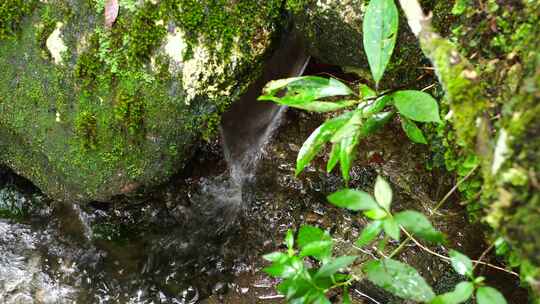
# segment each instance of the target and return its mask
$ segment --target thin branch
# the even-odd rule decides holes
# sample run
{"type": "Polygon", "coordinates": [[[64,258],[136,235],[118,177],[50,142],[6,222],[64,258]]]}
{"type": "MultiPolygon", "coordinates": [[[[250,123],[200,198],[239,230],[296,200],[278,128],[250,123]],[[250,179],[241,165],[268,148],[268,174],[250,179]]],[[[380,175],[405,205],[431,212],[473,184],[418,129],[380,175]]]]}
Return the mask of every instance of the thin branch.
{"type": "MultiPolygon", "coordinates": [[[[430,249],[423,245],[410,234],[407,230],[402,227],[401,226],[401,230],[419,247],[423,250],[446,261],[451,261],[451,258],[440,254],[430,249]]],[[[472,263],[476,265],[480,264],[497,270],[502,271],[515,276],[519,278],[519,274],[513,271],[508,270],[502,267],[496,266],[492,264],[478,260],[472,260],[472,263]]]]}

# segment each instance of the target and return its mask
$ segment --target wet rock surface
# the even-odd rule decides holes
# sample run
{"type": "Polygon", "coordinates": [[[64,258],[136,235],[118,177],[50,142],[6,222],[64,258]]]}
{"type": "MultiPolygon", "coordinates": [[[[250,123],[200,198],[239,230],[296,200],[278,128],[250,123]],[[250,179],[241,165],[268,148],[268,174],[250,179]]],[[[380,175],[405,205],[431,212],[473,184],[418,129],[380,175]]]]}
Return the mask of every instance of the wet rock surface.
{"type": "MultiPolygon", "coordinates": [[[[286,230],[306,223],[328,229],[336,240],[336,254],[353,253],[367,258],[376,253],[372,247],[360,253],[351,245],[366,222],[358,215],[335,208],[326,203],[326,196],[344,185],[339,175],[323,173],[324,157],[320,158],[298,178],[294,178],[294,166],[297,153],[305,138],[323,121],[325,117],[289,110],[273,141],[263,154],[255,179],[240,187],[230,179],[218,144],[208,145],[196,153],[185,174],[174,178],[167,184],[143,195],[118,199],[111,204],[95,203],[80,208],[56,203],[40,196],[37,190],[28,185],[4,176],[2,190],[12,189],[16,203],[6,204],[7,199],[0,195],[2,206],[19,206],[22,215],[0,220],[0,275],[0,295],[10,303],[284,303],[283,299],[274,291],[275,280],[269,278],[261,271],[265,264],[260,255],[283,248],[282,241],[286,230]]],[[[437,201],[453,186],[448,178],[440,173],[427,171],[421,166],[427,154],[423,147],[409,143],[396,125],[392,123],[379,134],[360,145],[357,164],[353,169],[351,186],[369,191],[377,174],[387,175],[396,193],[395,210],[406,208],[429,212],[433,201],[437,201]]],[[[478,228],[468,224],[464,214],[455,197],[431,217],[436,226],[449,235],[450,246],[478,258],[486,247],[478,228]]],[[[411,245],[398,256],[417,267],[422,275],[439,291],[449,290],[460,278],[454,275],[447,264],[411,245]]],[[[394,298],[362,281],[352,287],[355,303],[407,303],[394,298]]],[[[493,279],[493,283],[504,291],[511,303],[527,303],[513,277],[479,269],[493,279]]],[[[434,249],[444,254],[443,247],[434,249]]]]}

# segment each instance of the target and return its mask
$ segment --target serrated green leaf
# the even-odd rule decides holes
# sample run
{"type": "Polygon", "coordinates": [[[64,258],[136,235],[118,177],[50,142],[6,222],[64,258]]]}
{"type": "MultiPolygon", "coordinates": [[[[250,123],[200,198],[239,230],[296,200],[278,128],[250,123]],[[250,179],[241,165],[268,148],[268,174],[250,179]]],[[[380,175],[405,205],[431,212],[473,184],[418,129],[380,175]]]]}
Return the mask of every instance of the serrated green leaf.
{"type": "Polygon", "coordinates": [[[332,149],[330,153],[329,159],[327,163],[327,173],[330,173],[335,167],[339,161],[340,153],[340,149],[341,145],[338,141],[338,143],[335,143],[332,145],[332,149]]]}
{"type": "Polygon", "coordinates": [[[356,246],[361,247],[365,246],[371,242],[379,235],[383,228],[382,227],[382,221],[378,220],[375,220],[367,225],[362,231],[358,239],[355,243],[356,246]]]}
{"type": "Polygon", "coordinates": [[[415,269],[408,265],[391,259],[387,259],[385,260],[375,260],[367,262],[362,268],[367,275],[368,280],[374,284],[386,290],[395,295],[404,299],[408,299],[420,302],[430,302],[435,296],[433,290],[419,274],[415,269]]]}
{"type": "Polygon", "coordinates": [[[423,144],[427,144],[427,141],[423,134],[423,133],[413,121],[403,116],[402,118],[401,116],[401,122],[402,128],[406,134],[413,142],[423,144]]]}
{"type": "Polygon", "coordinates": [[[393,218],[389,217],[383,221],[383,226],[385,233],[393,239],[399,241],[400,237],[400,228],[398,224],[393,218]]]}
{"type": "Polygon", "coordinates": [[[356,190],[350,189],[342,189],[328,196],[327,198],[330,203],[338,207],[345,208],[355,211],[366,210],[377,208],[377,204],[371,195],[363,191],[356,190]]]}
{"type": "Polygon", "coordinates": [[[349,112],[341,115],[335,118],[329,120],[324,123],[312,133],[304,143],[301,148],[298,154],[295,174],[297,175],[303,171],[306,166],[310,163],[317,154],[323,147],[326,142],[328,142],[335,132],[345,124],[352,116],[353,112],[349,112]]]}
{"type": "Polygon", "coordinates": [[[363,212],[364,215],[369,218],[375,220],[380,220],[385,218],[388,217],[388,213],[384,210],[378,207],[370,210],[368,210],[363,212]]]}
{"type": "Polygon", "coordinates": [[[377,202],[382,208],[388,211],[390,211],[390,209],[392,201],[392,190],[390,186],[386,180],[380,176],[377,176],[376,182],[374,188],[374,195],[377,202]]]}
{"type": "Polygon", "coordinates": [[[402,226],[409,232],[415,236],[432,243],[443,243],[445,239],[443,234],[435,229],[425,215],[419,212],[409,210],[397,213],[394,217],[398,224],[402,226]]]}
{"type": "Polygon", "coordinates": [[[390,96],[394,99],[394,103],[400,115],[415,121],[426,122],[441,122],[439,114],[439,107],[437,101],[429,94],[424,92],[412,90],[396,91],[390,96]]]}
{"type": "Polygon", "coordinates": [[[349,95],[353,94],[349,87],[338,80],[333,78],[325,78],[317,76],[304,76],[292,78],[276,80],[268,83],[263,90],[263,95],[258,98],[258,100],[269,100],[280,104],[298,108],[307,107],[307,104],[311,103],[319,99],[328,97],[349,95]],[[281,92],[286,89],[285,93],[281,97],[277,94],[281,92]]]}
{"type": "Polygon", "coordinates": [[[473,276],[473,266],[472,262],[469,257],[455,250],[450,250],[449,255],[451,259],[451,263],[455,271],[459,274],[471,277],[473,276]]]}
{"type": "Polygon", "coordinates": [[[429,304],[459,304],[467,301],[472,295],[474,291],[474,284],[470,282],[459,282],[453,291],[439,295],[432,300],[429,304]]]}
{"type": "Polygon", "coordinates": [[[491,287],[487,286],[482,286],[484,287],[479,287],[476,293],[476,297],[478,304],[507,304],[507,302],[503,295],[497,290],[491,287]]]}
{"type": "Polygon", "coordinates": [[[332,275],[339,271],[339,270],[349,266],[351,264],[356,260],[357,256],[341,256],[337,258],[332,260],[322,265],[315,275],[315,277],[327,277],[332,275]]]}
{"type": "Polygon", "coordinates": [[[397,8],[393,0],[370,0],[363,22],[363,39],[364,49],[366,53],[371,72],[376,83],[380,81],[393,52],[396,40],[399,20],[397,8]]]}

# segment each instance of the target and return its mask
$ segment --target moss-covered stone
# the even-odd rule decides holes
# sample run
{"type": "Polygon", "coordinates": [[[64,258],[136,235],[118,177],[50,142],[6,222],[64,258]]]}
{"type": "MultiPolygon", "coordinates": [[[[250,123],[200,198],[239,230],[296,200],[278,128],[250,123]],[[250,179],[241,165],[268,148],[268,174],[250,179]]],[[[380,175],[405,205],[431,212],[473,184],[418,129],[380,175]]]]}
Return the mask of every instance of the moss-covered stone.
{"type": "Polygon", "coordinates": [[[452,113],[449,117],[454,130],[441,133],[449,139],[455,131],[457,140],[450,140],[454,145],[446,145],[451,160],[458,160],[457,167],[461,167],[465,164],[459,160],[474,155],[478,158],[481,173],[476,180],[481,178],[482,184],[476,196],[478,210],[485,222],[493,228],[493,237],[501,237],[510,244],[513,251],[510,265],[521,266],[522,278],[540,295],[540,225],[539,185],[540,169],[540,73],[540,29],[537,25],[540,20],[540,4],[534,1],[514,2],[489,1],[485,3],[464,5],[464,1],[457,1],[453,12],[460,16],[449,38],[453,43],[428,30],[422,33],[420,38],[424,50],[433,63],[447,94],[446,102],[452,113]]]}
{"type": "Polygon", "coordinates": [[[10,0],[0,4],[0,79],[5,80],[0,83],[0,159],[56,199],[73,201],[106,200],[114,195],[131,192],[142,185],[147,186],[161,182],[180,169],[201,137],[211,138],[215,136],[220,115],[243,91],[256,75],[275,35],[284,24],[281,1],[199,1],[181,0],[141,1],[121,0],[119,16],[112,28],[103,26],[104,0],[55,0],[44,2],[10,0]]]}

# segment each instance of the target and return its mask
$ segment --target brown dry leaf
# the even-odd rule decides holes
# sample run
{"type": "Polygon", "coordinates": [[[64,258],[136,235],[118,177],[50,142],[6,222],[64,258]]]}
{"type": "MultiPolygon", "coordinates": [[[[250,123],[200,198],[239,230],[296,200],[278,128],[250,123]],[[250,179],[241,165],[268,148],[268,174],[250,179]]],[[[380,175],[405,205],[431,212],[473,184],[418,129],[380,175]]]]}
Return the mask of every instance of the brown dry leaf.
{"type": "Polygon", "coordinates": [[[118,16],[119,10],[119,4],[118,0],[107,0],[105,6],[105,26],[109,28],[111,28],[118,16]]]}

